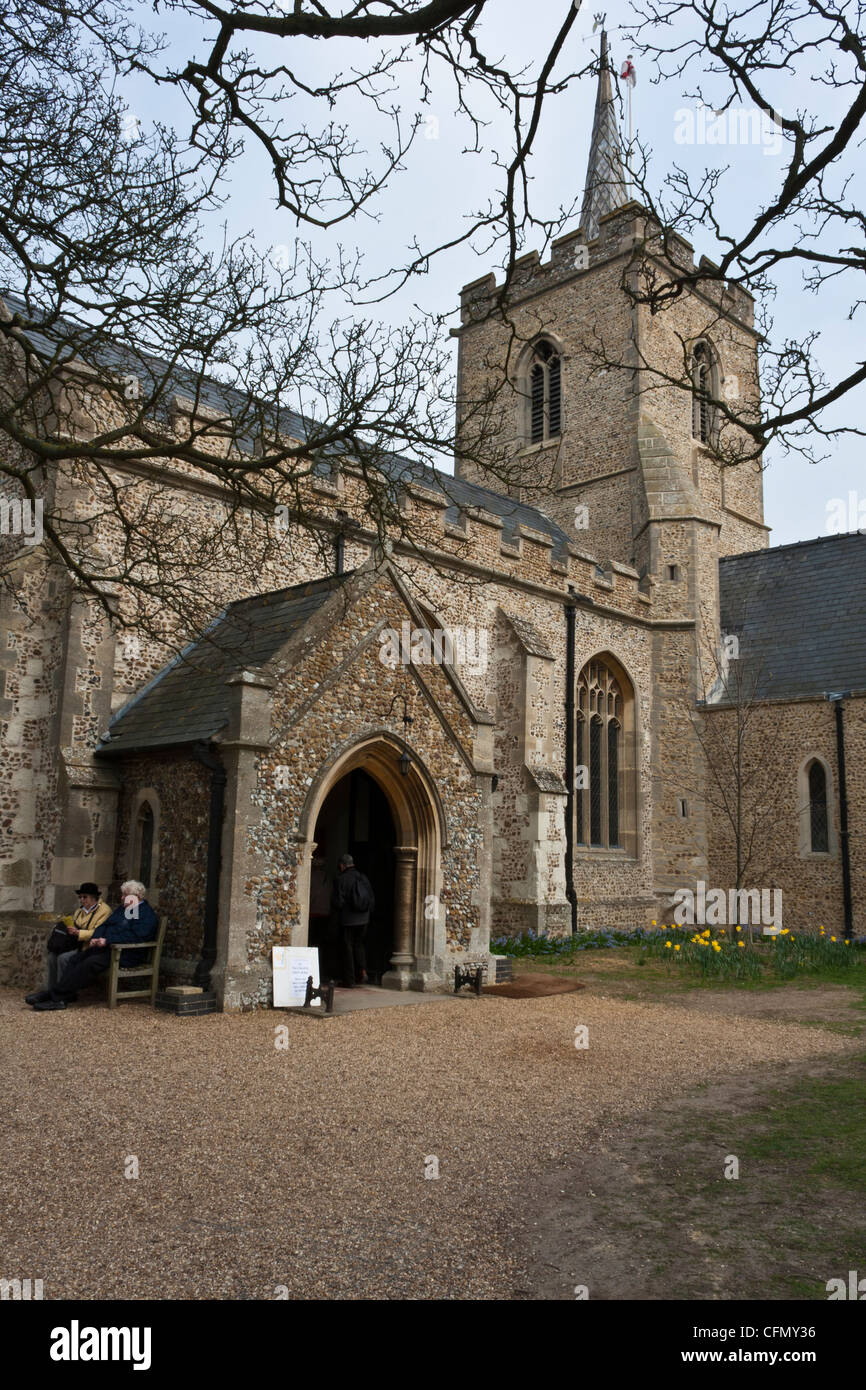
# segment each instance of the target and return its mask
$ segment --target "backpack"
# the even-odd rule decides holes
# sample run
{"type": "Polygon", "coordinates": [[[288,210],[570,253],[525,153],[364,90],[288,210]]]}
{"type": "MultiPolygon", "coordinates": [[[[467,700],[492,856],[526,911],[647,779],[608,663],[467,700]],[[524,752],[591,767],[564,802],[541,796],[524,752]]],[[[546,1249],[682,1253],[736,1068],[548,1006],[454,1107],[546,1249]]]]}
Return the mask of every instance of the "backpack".
{"type": "Polygon", "coordinates": [[[367,878],[362,873],[357,873],[351,888],[351,908],[358,913],[365,913],[372,910],[374,900],[371,886],[367,878]]]}

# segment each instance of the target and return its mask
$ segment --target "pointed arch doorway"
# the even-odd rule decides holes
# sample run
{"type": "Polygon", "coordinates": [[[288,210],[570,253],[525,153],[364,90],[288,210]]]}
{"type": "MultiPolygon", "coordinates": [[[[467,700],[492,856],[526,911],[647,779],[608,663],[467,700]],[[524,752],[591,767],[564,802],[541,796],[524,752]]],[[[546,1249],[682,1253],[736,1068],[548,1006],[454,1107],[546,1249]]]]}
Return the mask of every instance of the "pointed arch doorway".
{"type": "Polygon", "coordinates": [[[370,932],[369,968],[386,988],[423,988],[437,949],[436,933],[440,923],[439,903],[444,817],[434,782],[413,749],[390,732],[362,738],[321,770],[309,790],[299,826],[301,846],[298,885],[301,912],[296,937],[297,944],[321,944],[314,938],[322,932],[321,914],[311,911],[317,881],[312,874],[313,856],[322,854],[332,882],[340,855],[348,851],[373,884],[378,904],[370,932]]]}
{"type": "Polygon", "coordinates": [[[369,878],[375,895],[375,906],[366,935],[366,968],[371,983],[379,984],[389,969],[394,951],[394,897],[396,833],[387,798],[376,780],[360,766],[347,773],[331,787],[318,813],[313,837],[315,844],[310,893],[309,944],[318,947],[323,975],[335,978],[342,976],[341,943],[328,914],[330,890],[339,872],[339,857],[348,851],[353,857],[357,868],[369,878]]]}

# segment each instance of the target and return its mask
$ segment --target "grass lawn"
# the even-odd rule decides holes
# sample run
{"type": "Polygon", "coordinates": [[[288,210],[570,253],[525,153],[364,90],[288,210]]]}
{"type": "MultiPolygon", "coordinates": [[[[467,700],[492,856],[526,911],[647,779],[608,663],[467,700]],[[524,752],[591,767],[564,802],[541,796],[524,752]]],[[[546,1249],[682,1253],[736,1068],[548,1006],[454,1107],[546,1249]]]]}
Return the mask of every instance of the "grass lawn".
{"type": "MultiPolygon", "coordinates": [[[[826,1300],[828,1280],[866,1271],[866,1054],[859,1050],[842,1060],[788,1063],[785,1058],[767,1057],[767,1069],[725,1076],[724,1058],[690,1096],[643,1115],[626,1129],[587,1136],[577,1167],[548,1179],[538,1202],[543,1214],[536,1239],[535,1296],[561,1298],[570,1278],[579,1283],[583,1267],[593,1271],[592,1298],[826,1300]],[[738,1178],[724,1176],[731,1155],[739,1162],[738,1178]]],[[[735,983],[706,976],[630,945],[581,951],[574,958],[520,957],[514,969],[575,976],[594,994],[710,1012],[781,1018],[858,1037],[866,1026],[866,953],[859,950],[849,969],[805,970],[792,981],[771,975],[735,983]]]]}
{"type": "Polygon", "coordinates": [[[852,992],[850,1000],[853,1007],[866,1011],[866,951],[858,949],[851,965],[845,968],[826,965],[818,969],[802,968],[793,979],[771,973],[769,968],[758,978],[732,981],[722,976],[704,975],[685,961],[681,963],[674,957],[651,955],[638,944],[626,944],[612,948],[592,948],[563,956],[527,955],[513,958],[514,972],[543,972],[579,979],[598,992],[639,1000],[676,996],[696,989],[765,992],[788,988],[819,990],[827,986],[844,987],[852,992]]]}

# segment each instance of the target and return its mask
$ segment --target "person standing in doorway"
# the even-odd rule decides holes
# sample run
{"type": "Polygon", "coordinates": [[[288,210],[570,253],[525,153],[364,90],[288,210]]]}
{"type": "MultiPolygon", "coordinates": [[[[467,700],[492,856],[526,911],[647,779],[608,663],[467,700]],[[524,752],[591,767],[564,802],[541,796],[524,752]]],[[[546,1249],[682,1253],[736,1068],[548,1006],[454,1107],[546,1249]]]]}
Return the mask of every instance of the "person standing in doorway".
{"type": "Polygon", "coordinates": [[[343,962],[343,986],[352,988],[367,981],[365,943],[371,915],[375,905],[373,890],[368,878],[355,867],[353,857],[345,853],[339,860],[339,872],[333,888],[331,904],[337,919],[342,940],[343,962]]]}

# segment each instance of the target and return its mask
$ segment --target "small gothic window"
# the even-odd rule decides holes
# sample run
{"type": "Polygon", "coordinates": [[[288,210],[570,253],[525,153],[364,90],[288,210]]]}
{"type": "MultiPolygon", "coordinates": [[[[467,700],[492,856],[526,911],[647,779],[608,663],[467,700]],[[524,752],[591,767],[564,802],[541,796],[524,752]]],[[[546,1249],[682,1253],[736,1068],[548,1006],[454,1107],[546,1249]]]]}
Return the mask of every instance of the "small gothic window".
{"type": "Polygon", "coordinates": [[[824,766],[817,760],[810,765],[808,776],[810,815],[811,849],[812,853],[829,853],[829,829],[827,799],[827,781],[824,766]]]}
{"type": "Polygon", "coordinates": [[[552,345],[546,341],[541,341],[535,349],[529,371],[529,425],[528,434],[530,444],[542,443],[560,436],[562,419],[561,394],[561,359],[552,345]]]}
{"type": "Polygon", "coordinates": [[[624,695],[621,685],[610,669],[601,661],[591,661],[581,672],[578,683],[577,698],[578,711],[576,763],[588,769],[588,786],[578,786],[576,794],[576,821],[577,843],[597,847],[618,848],[622,846],[623,817],[622,799],[624,695]]]}
{"type": "Polygon", "coordinates": [[[154,814],[149,802],[145,801],[141,806],[138,816],[138,832],[139,854],[138,879],[147,887],[151,887],[151,876],[153,852],[154,828],[154,814]]]}
{"type": "Polygon", "coordinates": [[[693,418],[692,433],[694,438],[706,443],[710,442],[713,425],[713,412],[711,399],[714,393],[713,368],[711,352],[707,343],[702,341],[695,345],[692,355],[692,404],[693,418]]]}

